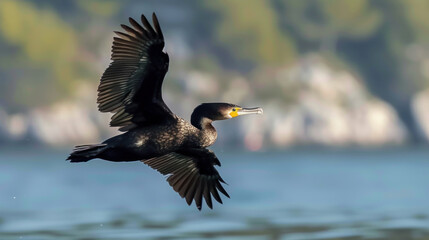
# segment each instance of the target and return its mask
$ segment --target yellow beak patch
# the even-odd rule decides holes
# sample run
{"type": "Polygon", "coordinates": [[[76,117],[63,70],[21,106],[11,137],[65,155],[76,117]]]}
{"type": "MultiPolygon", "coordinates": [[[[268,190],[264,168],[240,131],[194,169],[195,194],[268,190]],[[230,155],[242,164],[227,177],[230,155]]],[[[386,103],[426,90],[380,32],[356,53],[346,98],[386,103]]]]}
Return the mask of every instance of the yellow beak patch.
{"type": "Polygon", "coordinates": [[[233,108],[229,114],[232,118],[236,117],[240,114],[238,114],[238,110],[242,109],[238,107],[234,107],[236,108],[233,108]]]}

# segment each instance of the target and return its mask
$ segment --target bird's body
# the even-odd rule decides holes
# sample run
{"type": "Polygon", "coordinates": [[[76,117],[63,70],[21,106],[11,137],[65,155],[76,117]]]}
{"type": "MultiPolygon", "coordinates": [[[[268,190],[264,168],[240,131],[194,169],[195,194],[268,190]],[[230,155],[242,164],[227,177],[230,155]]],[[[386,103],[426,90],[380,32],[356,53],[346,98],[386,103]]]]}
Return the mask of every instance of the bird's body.
{"type": "Polygon", "coordinates": [[[113,113],[110,125],[126,132],[108,139],[100,144],[83,145],[77,146],[67,159],[73,162],[84,162],[97,158],[115,162],[132,161],[141,161],[165,175],[169,175],[167,180],[173,188],[190,204],[194,200],[198,208],[201,209],[203,196],[209,208],[212,208],[212,197],[222,204],[218,191],[229,197],[221,184],[223,180],[214,166],[221,165],[215,154],[206,148],[216,142],[217,134],[212,122],[216,120],[223,120],[246,114],[262,114],[262,109],[258,108],[248,109],[227,103],[205,103],[196,107],[189,122],[179,117],[172,112],[163,101],[161,91],[162,83],[168,69],[169,61],[168,54],[162,51],[164,47],[164,39],[157,17],[153,14],[153,28],[143,15],[141,19],[143,26],[130,17],[132,27],[121,25],[127,33],[115,32],[120,38],[114,38],[112,50],[112,62],[102,76],[98,90],[98,106],[100,111],[113,113]]]}
{"type": "Polygon", "coordinates": [[[140,127],[119,135],[113,137],[103,142],[102,144],[106,144],[106,149],[96,156],[99,158],[111,161],[134,161],[152,158],[164,155],[168,153],[187,148],[204,148],[210,146],[215,142],[217,135],[216,131],[213,126],[201,130],[195,127],[187,121],[178,117],[172,123],[148,126],[140,127]]]}

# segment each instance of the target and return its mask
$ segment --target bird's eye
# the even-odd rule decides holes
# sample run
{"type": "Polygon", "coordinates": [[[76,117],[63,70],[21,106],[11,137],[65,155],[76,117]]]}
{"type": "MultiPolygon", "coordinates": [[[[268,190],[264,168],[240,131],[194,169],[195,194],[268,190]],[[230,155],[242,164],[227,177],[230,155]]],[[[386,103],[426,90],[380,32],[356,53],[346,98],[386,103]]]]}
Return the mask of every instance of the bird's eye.
{"type": "Polygon", "coordinates": [[[236,108],[233,108],[232,111],[236,111],[236,108]]]}

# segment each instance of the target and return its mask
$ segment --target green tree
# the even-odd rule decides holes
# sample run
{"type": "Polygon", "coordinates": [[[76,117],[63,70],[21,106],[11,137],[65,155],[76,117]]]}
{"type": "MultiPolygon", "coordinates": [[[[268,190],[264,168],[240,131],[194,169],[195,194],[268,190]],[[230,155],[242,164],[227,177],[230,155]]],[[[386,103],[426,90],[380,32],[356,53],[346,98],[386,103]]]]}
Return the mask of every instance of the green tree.
{"type": "Polygon", "coordinates": [[[107,16],[112,14],[116,11],[118,3],[110,1],[63,1],[59,2],[42,0],[38,2],[6,0],[1,0],[0,5],[0,48],[2,52],[0,59],[0,105],[14,111],[18,111],[41,105],[48,105],[71,94],[77,81],[88,76],[87,67],[83,66],[89,62],[81,55],[89,55],[88,50],[81,46],[81,41],[85,38],[84,34],[79,34],[79,29],[71,20],[79,21],[79,17],[67,18],[64,11],[72,11],[74,15],[86,16],[89,20],[92,15],[99,16],[107,16]]]}
{"type": "Polygon", "coordinates": [[[380,14],[371,7],[368,0],[355,0],[351,1],[333,0],[321,0],[317,1],[307,0],[296,1],[286,0],[273,0],[273,4],[277,6],[277,11],[283,27],[288,31],[295,33],[295,37],[304,42],[315,42],[321,50],[335,52],[338,38],[345,38],[360,39],[369,37],[377,30],[381,22],[380,14]]]}
{"type": "Polygon", "coordinates": [[[295,59],[295,51],[294,44],[288,33],[279,31],[278,19],[271,4],[267,1],[249,0],[244,2],[239,0],[222,0],[220,1],[204,1],[204,7],[216,15],[215,23],[213,27],[214,34],[212,35],[219,44],[230,53],[234,63],[242,62],[246,62],[253,65],[276,65],[288,63],[295,59]]]}

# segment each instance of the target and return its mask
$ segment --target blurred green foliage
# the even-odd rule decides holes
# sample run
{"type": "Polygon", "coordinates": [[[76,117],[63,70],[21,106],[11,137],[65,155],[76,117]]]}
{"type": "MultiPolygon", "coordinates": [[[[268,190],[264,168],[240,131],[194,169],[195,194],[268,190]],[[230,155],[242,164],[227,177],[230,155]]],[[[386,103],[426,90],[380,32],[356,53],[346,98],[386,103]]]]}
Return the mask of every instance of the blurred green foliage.
{"type": "MultiPolygon", "coordinates": [[[[253,0],[233,0],[205,1],[189,0],[178,2],[164,0],[143,2],[135,0],[120,1],[82,0],[75,1],[69,0],[60,1],[46,0],[25,1],[1,0],[0,8],[0,105],[14,111],[49,104],[72,94],[76,82],[81,79],[98,80],[101,56],[106,58],[109,54],[99,41],[110,41],[111,31],[117,29],[117,22],[125,22],[125,16],[136,16],[141,12],[157,11],[167,32],[174,24],[164,21],[174,12],[185,27],[183,32],[192,47],[191,57],[188,61],[193,68],[213,69],[217,75],[230,71],[250,76],[260,74],[260,69],[272,69],[291,65],[303,55],[314,52],[329,56],[328,61],[339,62],[361,76],[372,93],[386,100],[394,105],[404,120],[410,120],[409,102],[414,93],[428,85],[427,77],[422,70],[422,61],[428,58],[429,40],[428,1],[416,0],[403,1],[399,0],[271,0],[267,1],[253,0]],[[180,18],[180,10],[187,18],[180,18]]],[[[287,101],[286,93],[279,90],[277,83],[267,81],[260,95],[287,101]]]]}
{"type": "Polygon", "coordinates": [[[87,12],[92,15],[96,15],[100,16],[109,17],[115,14],[120,5],[120,1],[105,0],[101,1],[97,0],[77,0],[76,3],[79,7],[87,12]]]}
{"type": "Polygon", "coordinates": [[[288,1],[282,0],[276,2],[281,10],[278,12],[284,25],[288,25],[293,28],[297,35],[304,40],[315,41],[322,43],[321,47],[326,47],[326,50],[335,51],[335,42],[338,38],[347,37],[357,39],[366,38],[375,32],[381,23],[381,17],[379,13],[369,5],[369,1],[365,0],[344,1],[340,0],[325,0],[313,1],[309,0],[297,1],[288,1]]]}
{"type": "Polygon", "coordinates": [[[248,61],[251,63],[259,65],[263,64],[276,65],[280,65],[291,62],[295,57],[295,50],[291,36],[286,32],[279,31],[278,20],[273,8],[265,1],[253,0],[248,0],[244,5],[242,1],[231,1],[227,0],[215,1],[206,0],[202,6],[218,13],[217,23],[213,29],[215,38],[214,40],[224,45],[228,51],[233,53],[238,61],[248,61]],[[250,17],[249,13],[252,13],[250,17]]]}
{"type": "MultiPolygon", "coordinates": [[[[12,111],[18,111],[37,106],[46,105],[72,94],[77,79],[82,78],[83,72],[78,59],[80,40],[79,32],[72,22],[68,22],[62,17],[60,12],[54,6],[44,5],[40,6],[30,1],[1,0],[0,5],[0,48],[2,52],[0,59],[0,106],[6,107],[12,111]]],[[[90,15],[96,10],[102,16],[113,14],[117,3],[94,1],[76,1],[77,8],[90,15]]]]}
{"type": "Polygon", "coordinates": [[[0,26],[2,41],[2,51],[7,53],[0,56],[2,62],[1,67],[2,78],[0,92],[0,103],[4,102],[15,105],[16,107],[27,106],[34,106],[38,104],[45,104],[52,101],[61,96],[68,91],[73,80],[78,76],[73,67],[73,60],[75,56],[77,45],[77,39],[73,28],[62,20],[52,9],[38,9],[31,3],[20,1],[13,1],[5,0],[0,2],[0,26]]]}

